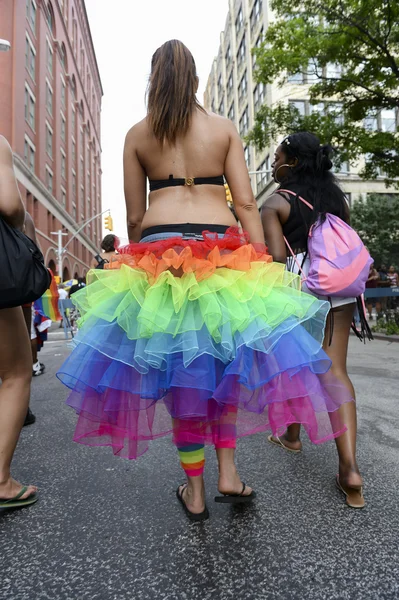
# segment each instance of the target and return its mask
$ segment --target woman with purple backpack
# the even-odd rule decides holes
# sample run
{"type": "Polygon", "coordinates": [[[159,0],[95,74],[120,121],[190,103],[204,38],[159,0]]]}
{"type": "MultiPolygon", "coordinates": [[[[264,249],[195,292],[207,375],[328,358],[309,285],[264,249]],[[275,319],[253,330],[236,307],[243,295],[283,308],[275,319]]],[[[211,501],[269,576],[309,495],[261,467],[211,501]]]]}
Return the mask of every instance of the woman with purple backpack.
{"type": "MultiPolygon", "coordinates": [[[[355,399],[355,390],[346,370],[349,335],[357,304],[361,308],[356,296],[360,296],[368,275],[371,259],[357,235],[349,226],[349,208],[344,194],[331,171],[332,165],[330,158],[332,147],[322,144],[316,136],[306,131],[287,136],[276,149],[273,166],[273,176],[279,187],[268,198],[262,208],[262,220],[268,249],[275,261],[286,263],[289,270],[302,275],[302,290],[330,301],[331,309],[327,318],[323,348],[331,360],[331,373],[340,380],[355,399]]],[[[363,481],[359,471],[356,455],[357,418],[355,401],[341,405],[337,412],[347,427],[347,431],[336,439],[339,461],[339,473],[336,478],[337,487],[346,495],[346,504],[353,508],[363,508],[365,504],[363,493],[363,481]]],[[[269,436],[269,441],[291,452],[298,453],[303,449],[300,439],[300,424],[292,423],[281,437],[269,436]]],[[[370,333],[364,319],[362,319],[362,335],[370,333]]]]}

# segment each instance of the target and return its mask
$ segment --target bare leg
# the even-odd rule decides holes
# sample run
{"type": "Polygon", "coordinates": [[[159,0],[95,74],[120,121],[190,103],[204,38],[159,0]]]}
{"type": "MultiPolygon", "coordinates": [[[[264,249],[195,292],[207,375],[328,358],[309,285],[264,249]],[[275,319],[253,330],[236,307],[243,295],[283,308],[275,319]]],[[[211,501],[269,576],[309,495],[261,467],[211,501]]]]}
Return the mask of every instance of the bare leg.
{"type": "MultiPolygon", "coordinates": [[[[219,466],[219,477],[218,488],[220,493],[225,494],[239,494],[242,492],[243,484],[238,474],[234,459],[235,457],[235,448],[216,448],[216,452],[219,466]]],[[[246,485],[243,495],[250,495],[253,489],[246,485]]]]}
{"type": "MultiPolygon", "coordinates": [[[[219,470],[219,477],[218,488],[220,493],[225,494],[241,494],[243,488],[243,484],[238,474],[235,463],[236,433],[237,407],[228,405],[224,409],[222,416],[220,417],[218,425],[214,429],[213,433],[215,444],[215,448],[218,460],[219,470]]],[[[243,495],[250,495],[252,492],[252,488],[246,486],[243,495]]]]}
{"type": "MultiPolygon", "coordinates": [[[[11,463],[22,426],[28,410],[32,369],[32,359],[28,333],[22,310],[22,308],[0,309],[0,377],[2,381],[0,388],[0,498],[7,499],[14,497],[21,490],[21,484],[12,479],[10,472],[11,463]]],[[[26,498],[36,490],[35,486],[30,486],[22,498],[26,498]]]]}
{"type": "MultiPolygon", "coordinates": [[[[356,489],[361,488],[362,482],[356,459],[357,416],[355,402],[349,402],[344,404],[339,408],[338,413],[347,428],[346,432],[335,440],[338,452],[339,460],[339,473],[341,484],[356,489]]],[[[330,346],[326,339],[324,345],[324,349],[332,361],[331,371],[336,378],[341,381],[350,392],[353,398],[355,398],[355,392],[351,381],[347,372],[347,356],[350,327],[353,317],[355,304],[347,304],[334,310],[334,328],[332,342],[330,346]]],[[[326,330],[329,330],[328,323],[326,330]]]]}

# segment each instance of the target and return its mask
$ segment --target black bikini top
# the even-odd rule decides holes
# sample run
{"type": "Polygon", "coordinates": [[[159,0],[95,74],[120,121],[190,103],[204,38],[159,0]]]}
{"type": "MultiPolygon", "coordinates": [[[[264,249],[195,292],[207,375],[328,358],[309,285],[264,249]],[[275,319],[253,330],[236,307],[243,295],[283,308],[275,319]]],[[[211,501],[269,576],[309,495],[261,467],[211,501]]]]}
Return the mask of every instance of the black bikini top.
{"type": "Polygon", "coordinates": [[[206,184],[213,185],[224,185],[224,179],[223,175],[212,177],[178,178],[174,178],[172,173],[168,179],[162,180],[149,180],[150,191],[155,191],[161,189],[165,187],[184,186],[186,185],[189,186],[206,184]]]}

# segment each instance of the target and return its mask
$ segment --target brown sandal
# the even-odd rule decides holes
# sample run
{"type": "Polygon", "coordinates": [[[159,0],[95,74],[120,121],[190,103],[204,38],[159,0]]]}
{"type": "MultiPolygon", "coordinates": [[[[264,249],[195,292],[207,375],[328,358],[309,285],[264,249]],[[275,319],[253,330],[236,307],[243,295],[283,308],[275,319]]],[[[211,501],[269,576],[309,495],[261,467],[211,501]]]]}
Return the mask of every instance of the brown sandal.
{"type": "Polygon", "coordinates": [[[360,509],[364,508],[365,504],[363,493],[363,485],[359,488],[344,488],[341,484],[339,478],[339,473],[336,476],[336,485],[339,490],[345,495],[346,499],[346,504],[350,507],[356,509],[360,509]]]}
{"type": "Polygon", "coordinates": [[[302,452],[302,449],[294,449],[290,448],[284,444],[278,436],[269,435],[267,439],[272,444],[281,447],[289,452],[298,454],[302,452]]]}

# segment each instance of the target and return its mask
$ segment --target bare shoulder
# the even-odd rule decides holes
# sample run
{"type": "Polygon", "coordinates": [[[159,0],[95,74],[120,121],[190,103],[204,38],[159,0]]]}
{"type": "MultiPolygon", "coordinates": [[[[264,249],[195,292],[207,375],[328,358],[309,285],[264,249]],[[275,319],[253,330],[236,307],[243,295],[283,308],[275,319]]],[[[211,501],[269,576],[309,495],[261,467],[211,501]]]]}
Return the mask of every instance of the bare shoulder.
{"type": "Polygon", "coordinates": [[[262,206],[262,210],[265,209],[280,210],[278,209],[284,208],[288,205],[289,205],[288,201],[280,194],[276,192],[274,192],[269,196],[268,196],[262,206]]]}
{"type": "Polygon", "coordinates": [[[214,126],[219,128],[224,131],[231,134],[238,134],[235,126],[230,119],[209,111],[206,111],[206,115],[212,120],[214,126]]]}
{"type": "Polygon", "coordinates": [[[147,118],[144,118],[130,128],[126,135],[125,142],[126,145],[132,147],[149,135],[149,130],[147,118]]]}

